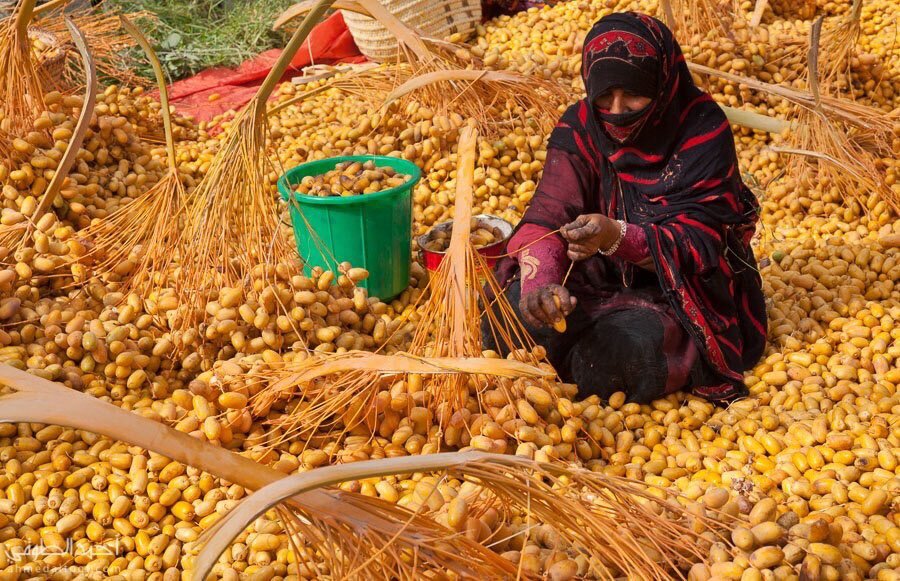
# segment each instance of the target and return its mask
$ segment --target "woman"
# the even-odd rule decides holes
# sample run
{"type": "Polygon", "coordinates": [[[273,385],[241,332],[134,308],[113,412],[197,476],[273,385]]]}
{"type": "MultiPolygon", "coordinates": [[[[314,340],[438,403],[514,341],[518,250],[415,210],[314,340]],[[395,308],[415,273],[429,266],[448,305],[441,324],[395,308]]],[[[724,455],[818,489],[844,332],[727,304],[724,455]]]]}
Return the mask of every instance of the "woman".
{"type": "Polygon", "coordinates": [[[578,384],[583,392],[605,396],[623,390],[631,401],[643,403],[683,388],[714,401],[729,401],[747,394],[741,372],[755,364],[763,352],[766,331],[764,298],[751,244],[759,206],[740,178],[730,125],[711,97],[695,86],[673,34],[658,20],[635,12],[609,15],[596,23],[584,42],[582,71],[587,97],[568,109],[551,135],[541,184],[508,246],[511,257],[497,264],[497,277],[535,341],[547,348],[549,359],[564,380],[578,384]],[[566,318],[567,330],[558,334],[550,325],[566,318]],[[575,262],[564,284],[571,260],[575,262]]]}

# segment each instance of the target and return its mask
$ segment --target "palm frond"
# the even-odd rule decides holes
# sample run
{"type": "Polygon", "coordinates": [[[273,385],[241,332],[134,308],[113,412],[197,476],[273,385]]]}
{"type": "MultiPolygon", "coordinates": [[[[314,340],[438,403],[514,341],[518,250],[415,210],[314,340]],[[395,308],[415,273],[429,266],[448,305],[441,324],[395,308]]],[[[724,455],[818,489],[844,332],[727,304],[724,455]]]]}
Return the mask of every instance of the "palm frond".
{"type": "Polygon", "coordinates": [[[819,75],[819,64],[822,59],[819,50],[823,19],[819,18],[811,29],[808,57],[808,75],[813,102],[812,106],[796,104],[792,116],[796,121],[789,137],[789,147],[781,151],[794,154],[788,162],[787,171],[810,185],[825,184],[837,187],[838,191],[861,197],[866,208],[865,200],[874,192],[896,211],[900,211],[900,199],[886,182],[884,173],[879,169],[878,153],[883,153],[891,142],[884,138],[882,142],[877,136],[868,135],[848,125],[846,121],[835,119],[824,110],[819,75]],[[804,152],[814,152],[810,156],[804,152]]]}
{"type": "MultiPolygon", "coordinates": [[[[461,535],[456,535],[430,518],[382,500],[344,491],[315,489],[291,497],[282,507],[288,531],[302,535],[303,548],[297,559],[313,558],[321,574],[335,578],[345,578],[352,573],[362,578],[395,578],[412,579],[426,571],[456,574],[464,578],[514,576],[515,567],[495,553],[461,535]]],[[[0,365],[0,382],[14,391],[0,395],[0,420],[7,422],[37,422],[83,429],[150,450],[252,490],[257,490],[285,477],[282,473],[158,423],[87,395],[5,365],[0,365]]]]}
{"type": "MultiPolygon", "coordinates": [[[[438,472],[473,485],[469,494],[460,493],[454,507],[457,514],[448,517],[449,504],[438,500],[437,519],[464,525],[469,505],[495,509],[502,514],[520,518],[527,522],[539,522],[561,541],[555,548],[572,556],[587,555],[588,569],[584,574],[593,578],[612,580],[618,578],[657,580],[670,579],[692,563],[706,561],[708,541],[697,530],[722,528],[715,520],[674,501],[675,494],[654,495],[641,483],[585,470],[538,462],[514,456],[467,452],[373,460],[322,468],[282,479],[258,491],[240,503],[199,541],[206,541],[195,562],[195,574],[204,579],[225,548],[256,518],[294,496],[312,490],[345,482],[398,474],[438,472]]],[[[517,537],[525,539],[532,533],[526,525],[508,533],[506,538],[490,538],[486,541],[499,544],[517,537]]],[[[295,544],[302,544],[310,525],[297,521],[295,544]]],[[[385,547],[385,552],[394,552],[394,547],[385,547]]]]}
{"type": "MultiPolygon", "coordinates": [[[[128,50],[135,47],[135,40],[121,24],[119,11],[103,2],[92,5],[79,6],[66,15],[85,33],[90,51],[95,58],[97,70],[103,76],[120,82],[130,87],[147,86],[149,82],[143,76],[135,74],[133,58],[129,56],[128,50]]],[[[35,20],[35,25],[58,38],[63,38],[66,33],[65,18],[61,9],[64,5],[46,10],[42,10],[35,20]]],[[[65,79],[68,85],[79,86],[83,78],[81,63],[73,54],[66,53],[65,79]]],[[[124,15],[130,20],[144,24],[153,21],[155,15],[145,10],[124,15]]]]}
{"type": "Polygon", "coordinates": [[[48,186],[30,221],[21,223],[10,227],[0,227],[0,246],[7,249],[22,247],[30,243],[35,224],[51,209],[68,176],[76,160],[89,127],[96,103],[98,85],[94,63],[83,34],[71,20],[66,20],[69,32],[82,58],[86,77],[86,90],[81,111],[71,138],[48,186]]]}
{"type": "Polygon", "coordinates": [[[136,200],[122,207],[108,217],[96,221],[77,235],[88,249],[84,256],[76,257],[79,263],[88,265],[94,275],[119,283],[119,290],[124,294],[134,291],[144,297],[159,295],[176,258],[172,251],[181,233],[186,192],[178,170],[166,82],[160,62],[146,38],[127,17],[122,16],[122,25],[142,48],[153,66],[160,94],[161,109],[167,148],[168,171],[161,180],[136,200]]]}
{"type": "Polygon", "coordinates": [[[291,241],[285,237],[279,223],[277,199],[272,188],[267,186],[267,176],[272,168],[266,155],[267,141],[266,102],[286,70],[292,57],[331,4],[332,0],[320,0],[292,37],[255,96],[231,124],[206,174],[188,198],[182,234],[175,246],[175,252],[180,258],[181,265],[174,275],[175,287],[183,313],[178,320],[177,331],[197,328],[208,298],[225,286],[242,287],[246,277],[258,265],[294,265],[297,261],[296,249],[291,241]]]}

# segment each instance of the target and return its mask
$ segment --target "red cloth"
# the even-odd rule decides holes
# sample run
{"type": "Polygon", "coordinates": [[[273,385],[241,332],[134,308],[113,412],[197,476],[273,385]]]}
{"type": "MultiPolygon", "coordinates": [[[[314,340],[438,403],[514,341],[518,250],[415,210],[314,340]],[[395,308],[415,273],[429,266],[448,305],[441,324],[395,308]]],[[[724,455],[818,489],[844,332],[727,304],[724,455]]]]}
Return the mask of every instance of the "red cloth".
{"type": "MultiPolygon", "coordinates": [[[[191,115],[198,121],[205,121],[225,112],[239,108],[251,100],[281,53],[282,49],[272,49],[244,62],[235,69],[220,67],[206,70],[190,78],[173,83],[169,88],[170,101],[180,115],[191,115]],[[210,103],[209,97],[216,93],[221,97],[210,103]]],[[[305,67],[311,64],[359,63],[367,60],[356,46],[340,12],[336,12],[314,28],[293,59],[283,78],[287,80],[298,74],[305,67]]]]}
{"type": "MultiPolygon", "coordinates": [[[[558,235],[548,236],[553,231],[538,224],[525,224],[516,233],[509,242],[508,252],[516,256],[521,272],[521,287],[523,296],[545,286],[562,284],[565,272],[569,264],[565,242],[558,235]]],[[[626,233],[619,247],[613,255],[633,263],[641,263],[650,257],[646,235],[640,227],[628,223],[626,233]]]]}
{"type": "Polygon", "coordinates": [[[547,236],[552,230],[538,224],[525,224],[510,240],[508,246],[508,252],[515,255],[521,271],[521,295],[525,296],[536,290],[549,285],[561,285],[566,271],[569,261],[566,254],[566,244],[559,235],[547,236]]]}
{"type": "Polygon", "coordinates": [[[636,264],[640,263],[651,257],[650,254],[646,234],[643,229],[633,224],[627,224],[625,234],[617,250],[611,255],[636,264]]]}

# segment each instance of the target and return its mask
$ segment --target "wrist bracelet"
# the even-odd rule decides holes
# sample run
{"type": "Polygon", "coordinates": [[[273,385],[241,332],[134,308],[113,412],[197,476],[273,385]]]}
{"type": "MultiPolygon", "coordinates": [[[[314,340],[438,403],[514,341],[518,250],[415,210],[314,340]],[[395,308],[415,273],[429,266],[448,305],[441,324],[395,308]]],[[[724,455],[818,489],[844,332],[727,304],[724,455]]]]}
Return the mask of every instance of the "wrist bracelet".
{"type": "Polygon", "coordinates": [[[618,249],[622,242],[625,236],[627,227],[627,223],[622,220],[617,220],[620,227],[619,235],[613,244],[606,250],[598,249],[599,254],[606,256],[610,256],[614,254],[618,249]]]}

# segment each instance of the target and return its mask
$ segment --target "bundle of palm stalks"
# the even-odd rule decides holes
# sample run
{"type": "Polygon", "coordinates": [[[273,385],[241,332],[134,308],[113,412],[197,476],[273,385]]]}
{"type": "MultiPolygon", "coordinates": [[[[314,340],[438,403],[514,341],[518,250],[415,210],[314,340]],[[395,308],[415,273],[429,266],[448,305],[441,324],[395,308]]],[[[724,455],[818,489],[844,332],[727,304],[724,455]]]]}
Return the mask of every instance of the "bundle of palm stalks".
{"type": "MultiPolygon", "coordinates": [[[[312,438],[338,438],[345,434],[371,435],[383,430],[392,423],[384,419],[388,416],[398,419],[400,413],[409,413],[408,407],[437,388],[439,395],[455,394],[458,400],[463,389],[468,394],[469,385],[477,386],[483,381],[485,385],[526,380],[537,381],[552,379],[554,372],[546,368],[508,359],[492,359],[480,357],[423,357],[401,352],[393,355],[352,351],[339,354],[318,354],[292,362],[253,367],[239,377],[225,377],[222,381],[224,390],[255,393],[249,402],[252,416],[265,418],[278,402],[288,402],[286,413],[269,421],[272,428],[264,447],[272,448],[284,442],[303,441],[309,444],[312,438]],[[399,389],[396,404],[390,395],[399,389]]],[[[450,418],[448,414],[441,422],[445,427],[450,418]]]]}
{"type": "Polygon", "coordinates": [[[44,99],[45,87],[51,82],[46,73],[37,66],[33,58],[31,42],[28,35],[28,27],[32,19],[36,0],[19,0],[12,16],[0,21],[0,129],[10,138],[20,137],[32,129],[34,120],[46,110],[44,99]]]}
{"type": "MultiPolygon", "coordinates": [[[[418,313],[419,319],[409,349],[409,353],[433,357],[481,357],[483,352],[482,321],[482,308],[489,332],[499,350],[536,367],[543,359],[543,349],[536,346],[520,322],[487,264],[470,240],[473,182],[477,136],[470,126],[463,129],[458,148],[458,162],[454,219],[450,243],[443,260],[428,282],[426,299],[418,313]]],[[[448,417],[469,405],[468,382],[452,377],[444,377],[428,386],[432,408],[442,416],[448,417]]],[[[490,390],[499,390],[508,404],[515,405],[521,394],[513,391],[509,381],[477,381],[476,399],[480,407],[483,394],[490,390]]]]}
{"type": "Polygon", "coordinates": [[[93,274],[118,283],[120,291],[126,295],[134,290],[141,297],[158,296],[174,260],[171,249],[180,237],[185,199],[185,189],[178,170],[166,82],[160,62],[148,41],[127,17],[121,16],[121,23],[143,49],[153,67],[158,85],[163,123],[165,131],[168,167],[167,173],[153,187],[138,198],[107,217],[96,221],[78,234],[88,251],[79,259],[79,263],[88,264],[93,274]]]}
{"type": "MultiPolygon", "coordinates": [[[[477,513],[492,508],[505,515],[523,515],[527,521],[544,523],[561,542],[558,547],[570,556],[587,555],[587,567],[582,576],[600,579],[628,578],[633,579],[670,579],[673,572],[683,571],[688,560],[704,559],[702,545],[690,546],[698,536],[690,527],[683,508],[674,503],[662,502],[633,481],[513,456],[473,452],[464,452],[375,460],[328,467],[282,479],[262,489],[243,502],[216,524],[195,564],[195,574],[204,578],[225,548],[256,518],[294,495],[323,486],[401,473],[441,471],[451,477],[475,485],[472,493],[460,496],[452,511],[477,513]],[[597,543],[599,538],[610,542],[597,543]]],[[[466,517],[445,509],[436,519],[456,522],[466,517]]],[[[716,526],[702,517],[693,521],[708,526],[716,526]]],[[[501,544],[507,540],[498,536],[487,541],[501,544]]],[[[522,530],[511,536],[526,536],[529,532],[522,530]]]]}
{"type": "MultiPolygon", "coordinates": [[[[402,117],[424,103],[437,115],[455,114],[478,121],[482,134],[490,139],[507,134],[509,126],[528,119],[546,133],[550,132],[563,109],[574,98],[569,89],[554,80],[518,72],[488,70],[484,62],[462,45],[422,37],[392,14],[377,0],[344,1],[335,2],[335,7],[367,15],[377,20],[398,38],[398,60],[339,77],[329,84],[368,101],[373,108],[386,108],[394,118],[402,117]]],[[[305,3],[291,8],[276,24],[276,28],[310,9],[311,3],[305,3]]]]}
{"type": "Polygon", "coordinates": [[[307,16],[292,37],[255,96],[231,123],[218,151],[204,177],[188,197],[182,235],[176,243],[173,253],[180,259],[180,267],[173,275],[180,306],[174,325],[178,337],[185,331],[196,328],[208,298],[225,286],[241,287],[252,270],[261,265],[297,265],[296,248],[279,226],[277,200],[273,188],[267,186],[267,175],[274,169],[267,156],[267,140],[266,103],[286,70],[292,58],[312,29],[330,6],[333,0],[320,0],[307,16]]]}
{"type": "Polygon", "coordinates": [[[711,33],[720,38],[734,38],[737,23],[742,20],[743,14],[739,2],[732,0],[661,0],[659,4],[660,17],[667,25],[681,42],[698,41],[704,39],[711,33]]]}
{"type": "MultiPolygon", "coordinates": [[[[775,85],[697,65],[689,65],[694,73],[714,76],[743,85],[753,90],[786,99],[792,106],[788,132],[783,137],[784,145],[770,147],[774,151],[793,155],[787,172],[809,183],[817,182],[836,189],[839,193],[858,192],[861,197],[866,197],[875,191],[891,208],[900,209],[900,200],[887,183],[878,159],[897,155],[894,128],[897,122],[897,117],[849,100],[823,94],[819,88],[816,71],[819,59],[817,52],[818,41],[814,38],[811,42],[808,56],[811,91],[801,91],[785,86],[775,85]]],[[[819,34],[821,24],[821,19],[813,27],[811,38],[819,34]]]]}
{"type": "MultiPolygon", "coordinates": [[[[99,75],[121,82],[130,87],[147,85],[147,80],[134,72],[134,61],[129,52],[135,45],[135,40],[123,27],[119,18],[120,13],[102,1],[92,5],[81,5],[65,13],[87,37],[89,50],[94,57],[99,75]]],[[[34,25],[46,33],[61,38],[66,34],[64,18],[64,10],[72,0],[55,0],[36,8],[34,25]]],[[[83,79],[81,64],[76,55],[66,52],[64,67],[64,81],[66,86],[77,86],[83,79]]],[[[146,10],[123,15],[133,22],[147,23],[153,20],[154,15],[146,10]]]]}
{"type": "Polygon", "coordinates": [[[828,19],[820,16],[811,28],[820,27],[820,31],[816,33],[815,47],[812,46],[813,32],[804,37],[794,37],[782,38],[781,42],[787,49],[783,58],[790,61],[795,58],[804,59],[812,49],[816,51],[820,65],[815,72],[815,79],[810,67],[798,67],[796,80],[803,82],[811,89],[814,82],[823,94],[852,96],[852,65],[854,58],[860,56],[858,43],[861,32],[860,19],[863,5],[862,0],[854,0],[850,10],[844,14],[828,19]]]}
{"type": "MultiPolygon", "coordinates": [[[[333,578],[388,578],[413,579],[422,574],[450,573],[469,578],[479,575],[488,578],[515,576],[517,566],[463,535],[456,534],[426,514],[356,493],[322,489],[346,481],[400,473],[444,471],[478,485],[472,495],[453,505],[454,512],[467,504],[496,507],[508,515],[523,515],[525,522],[543,521],[555,531],[562,542],[558,548],[587,557],[588,573],[602,579],[626,578],[667,579],[693,562],[704,562],[709,541],[698,532],[721,527],[717,520],[674,500],[675,494],[648,491],[642,483],[562,466],[541,464],[522,458],[481,454],[445,454],[363,462],[323,469],[291,477],[136,414],[2,364],[0,380],[8,389],[0,395],[0,420],[68,426],[97,433],[144,448],[256,491],[206,533],[206,548],[195,562],[194,578],[204,579],[220,553],[251,520],[276,504],[297,559],[310,571],[333,578]]],[[[526,526],[515,533],[527,539],[531,528],[526,526]]],[[[464,515],[448,514],[442,519],[450,523],[464,515]]]]}
{"type": "MultiPolygon", "coordinates": [[[[852,139],[861,145],[866,150],[886,157],[892,154],[895,138],[894,129],[898,119],[898,113],[886,114],[882,111],[851,100],[822,93],[796,89],[789,86],[763,82],[757,79],[726,72],[702,65],[688,63],[689,68],[695,75],[712,76],[744,86],[756,92],[770,95],[784,99],[796,108],[805,109],[819,108],[824,114],[836,124],[842,124],[847,130],[848,139],[852,139]]],[[[744,123],[754,128],[761,125],[760,121],[771,124],[772,128],[798,126],[798,122],[780,120],[762,115],[746,116],[732,108],[723,107],[727,113],[736,114],[731,122],[744,123]]]]}
{"type": "Polygon", "coordinates": [[[3,261],[14,257],[12,251],[30,244],[35,227],[51,209],[77,159],[94,111],[98,89],[95,67],[84,36],[72,21],[67,19],[66,23],[74,43],[82,58],[86,77],[86,90],[79,117],[72,135],[40,202],[30,217],[29,221],[10,226],[0,226],[0,253],[3,261]]]}
{"type": "MultiPolygon", "coordinates": [[[[415,307],[415,330],[408,350],[393,356],[415,360],[421,357],[478,360],[480,365],[467,369],[399,372],[396,359],[387,364],[380,354],[350,353],[303,359],[277,366],[260,366],[240,376],[220,378],[227,390],[250,391],[253,416],[266,417],[276,402],[291,402],[288,412],[269,420],[273,426],[267,446],[274,446],[289,438],[338,437],[350,433],[370,434],[392,423],[384,419],[412,413],[412,407],[423,407],[443,430],[462,413],[474,413],[490,407],[508,407],[512,416],[524,416],[529,424],[539,425],[544,421],[525,398],[550,406],[556,398],[559,386],[550,383],[556,374],[544,360],[544,350],[534,345],[480,254],[476,251],[469,237],[477,134],[471,125],[461,129],[457,157],[455,216],[450,245],[442,262],[425,289],[426,299],[415,307]],[[500,351],[509,356],[502,360],[493,352],[485,359],[482,342],[482,308],[488,329],[500,351]]],[[[484,445],[491,451],[506,451],[506,439],[484,445]]]]}
{"type": "MultiPolygon", "coordinates": [[[[878,169],[878,154],[889,154],[892,142],[870,135],[862,134],[844,121],[834,119],[823,109],[819,79],[819,46],[823,21],[820,17],[813,25],[810,35],[808,59],[808,76],[811,92],[814,98],[812,106],[796,106],[792,117],[795,121],[788,147],[772,148],[778,151],[794,155],[788,163],[787,171],[807,183],[817,182],[827,187],[836,188],[843,196],[845,192],[861,192],[861,196],[866,199],[871,192],[878,192],[881,198],[896,210],[900,210],[900,200],[886,183],[884,173],[878,169]]],[[[833,74],[840,69],[830,66],[826,69],[833,74]]]]}

